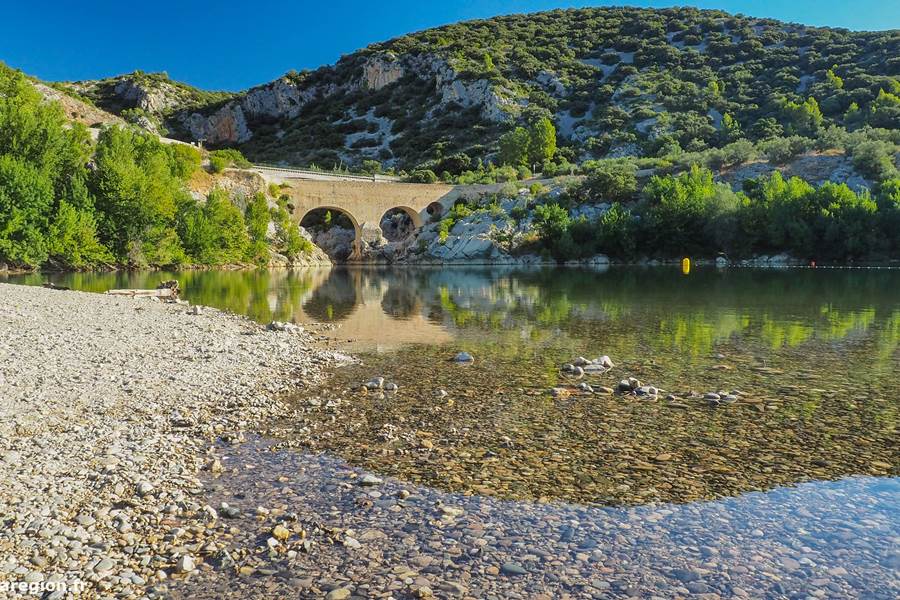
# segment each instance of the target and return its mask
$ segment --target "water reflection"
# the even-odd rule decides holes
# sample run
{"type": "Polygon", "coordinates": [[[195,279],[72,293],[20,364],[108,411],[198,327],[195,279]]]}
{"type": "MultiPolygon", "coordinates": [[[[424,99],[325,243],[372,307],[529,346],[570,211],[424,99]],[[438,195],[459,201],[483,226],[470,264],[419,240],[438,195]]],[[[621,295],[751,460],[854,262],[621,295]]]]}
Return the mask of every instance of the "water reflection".
{"type": "MultiPolygon", "coordinates": [[[[900,271],[727,270],[699,269],[686,278],[675,269],[638,269],[616,268],[603,272],[569,269],[453,268],[445,269],[363,269],[336,268],[286,271],[213,271],[40,274],[10,277],[12,282],[38,284],[48,281],[86,291],[100,292],[117,287],[153,287],[163,279],[178,278],[188,300],[246,315],[258,321],[344,322],[363,310],[366,317],[393,325],[385,330],[372,329],[368,342],[384,342],[400,330],[426,326],[426,321],[456,335],[464,329],[533,331],[558,329],[576,337],[587,327],[629,327],[630,323],[650,320],[653,347],[694,356],[706,354],[716,345],[735,337],[755,338],[769,350],[800,346],[814,340],[852,344],[873,336],[877,339],[876,358],[880,361],[894,359],[900,337],[900,271]],[[377,315],[374,306],[379,307],[387,321],[377,315]]],[[[418,336],[425,341],[434,331],[429,329],[418,336]]]]}
{"type": "Polygon", "coordinates": [[[900,271],[698,270],[686,278],[676,269],[611,269],[602,273],[583,270],[454,268],[450,269],[342,269],[283,272],[205,272],[55,276],[56,283],[97,291],[115,287],[148,287],[165,278],[178,277],[192,302],[225,308],[257,319],[334,324],[323,334],[359,353],[363,363],[338,370],[321,396],[345,400],[338,411],[313,398],[298,398],[300,418],[281,425],[283,438],[308,447],[334,451],[357,465],[412,481],[464,493],[609,504],[712,499],[813,479],[820,480],[859,474],[886,475],[898,473],[896,442],[900,392],[900,271]],[[666,390],[657,401],[597,393],[552,397],[548,390],[575,384],[560,373],[559,365],[581,355],[592,357],[608,353],[618,365],[610,374],[583,379],[597,389],[631,376],[666,390]],[[385,376],[402,387],[397,397],[359,396],[355,389],[374,375],[385,376]],[[737,404],[713,410],[701,399],[704,392],[743,391],[737,404]],[[461,349],[476,356],[476,364],[462,371],[446,361],[461,349]],[[667,392],[680,400],[662,401],[667,392]]]}

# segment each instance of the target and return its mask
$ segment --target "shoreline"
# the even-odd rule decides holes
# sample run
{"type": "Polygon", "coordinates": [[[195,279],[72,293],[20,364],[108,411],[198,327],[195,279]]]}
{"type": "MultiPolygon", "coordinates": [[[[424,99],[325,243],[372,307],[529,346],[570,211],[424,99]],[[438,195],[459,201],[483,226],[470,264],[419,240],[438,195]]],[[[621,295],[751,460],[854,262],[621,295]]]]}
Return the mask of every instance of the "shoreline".
{"type": "MultiPolygon", "coordinates": [[[[253,265],[229,265],[207,266],[203,265],[134,267],[119,266],[106,269],[14,269],[0,270],[0,278],[28,275],[57,275],[111,273],[169,272],[225,272],[302,271],[312,269],[353,268],[449,268],[472,267],[496,268],[509,267],[538,268],[591,268],[681,266],[683,258],[651,259],[636,261],[619,261],[602,255],[588,259],[563,261],[546,260],[534,255],[528,255],[523,257],[509,256],[499,259],[473,260],[443,260],[388,261],[316,262],[306,264],[257,266],[253,265]]],[[[821,262],[778,256],[770,258],[764,257],[721,262],[713,258],[690,258],[691,267],[714,267],[722,269],[737,268],[764,268],[891,269],[900,268],[900,260],[844,262],[821,262]]]]}
{"type": "Polygon", "coordinates": [[[300,329],[275,333],[245,318],[204,306],[194,315],[184,305],[0,283],[0,321],[0,463],[3,467],[0,489],[0,512],[6,519],[0,535],[0,582],[49,586],[84,584],[89,596],[107,593],[121,597],[140,596],[143,589],[180,573],[191,573],[215,550],[218,531],[227,525],[205,501],[201,472],[222,469],[212,449],[218,439],[239,443],[261,423],[290,413],[283,394],[320,382],[328,367],[344,357],[312,346],[312,335],[300,329]]]}

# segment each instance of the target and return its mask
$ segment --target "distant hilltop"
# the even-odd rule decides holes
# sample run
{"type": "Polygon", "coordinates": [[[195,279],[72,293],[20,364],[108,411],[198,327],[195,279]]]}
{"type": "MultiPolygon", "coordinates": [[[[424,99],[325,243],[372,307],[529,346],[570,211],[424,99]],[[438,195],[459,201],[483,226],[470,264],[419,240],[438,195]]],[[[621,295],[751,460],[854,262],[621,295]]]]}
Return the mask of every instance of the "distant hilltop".
{"type": "Polygon", "coordinates": [[[435,28],[375,44],[314,71],[292,72],[270,83],[235,94],[202,91],[159,74],[133,73],[103,80],[58,84],[54,87],[145,128],[186,141],[202,140],[210,147],[238,147],[251,161],[328,167],[376,161],[387,168],[410,170],[425,168],[455,175],[489,161],[498,162],[501,137],[516,127],[547,117],[556,128],[558,158],[576,163],[590,158],[653,157],[720,148],[741,138],[754,142],[780,136],[818,137],[830,126],[900,128],[900,31],[862,32],[807,26],[696,9],[590,8],[498,17],[435,28]]]}

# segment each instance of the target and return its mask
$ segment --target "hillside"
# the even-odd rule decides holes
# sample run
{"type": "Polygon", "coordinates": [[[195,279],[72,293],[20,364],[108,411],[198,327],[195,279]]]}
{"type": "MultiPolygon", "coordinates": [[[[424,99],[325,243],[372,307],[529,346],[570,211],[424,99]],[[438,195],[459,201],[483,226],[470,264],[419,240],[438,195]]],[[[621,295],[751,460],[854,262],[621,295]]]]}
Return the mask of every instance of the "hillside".
{"type": "Polygon", "coordinates": [[[205,139],[212,146],[237,146],[252,160],[330,166],[335,163],[358,164],[367,158],[407,170],[423,165],[454,174],[495,157],[500,136],[515,124],[548,115],[557,129],[561,157],[571,161],[616,156],[654,156],[719,147],[742,137],[754,141],[781,135],[814,135],[832,124],[852,129],[864,126],[900,128],[900,31],[862,32],[813,27],[692,9],[593,8],[508,16],[460,23],[416,33],[374,45],[342,58],[336,65],[286,76],[236,95],[202,92],[158,75],[132,74],[104,81],[69,84],[110,112],[148,118],[183,140],[205,139]]]}

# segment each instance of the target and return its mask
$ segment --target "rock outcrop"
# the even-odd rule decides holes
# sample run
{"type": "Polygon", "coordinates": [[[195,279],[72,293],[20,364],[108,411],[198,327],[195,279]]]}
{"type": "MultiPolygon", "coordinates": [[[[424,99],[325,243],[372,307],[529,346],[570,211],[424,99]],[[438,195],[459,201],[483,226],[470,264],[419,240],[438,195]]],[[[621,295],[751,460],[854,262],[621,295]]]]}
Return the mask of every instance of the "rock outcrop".
{"type": "Polygon", "coordinates": [[[176,119],[189,135],[190,139],[197,141],[201,140],[210,145],[237,144],[248,141],[252,135],[240,103],[229,103],[208,116],[196,112],[179,114],[176,119]]]}
{"type": "Polygon", "coordinates": [[[366,60],[363,66],[363,76],[366,89],[377,91],[399,80],[406,74],[406,70],[402,62],[397,59],[396,55],[390,54],[384,55],[377,55],[366,60]]]}
{"type": "Polygon", "coordinates": [[[131,106],[156,115],[164,114],[179,105],[179,94],[174,86],[162,83],[150,86],[141,84],[138,80],[131,78],[123,78],[114,87],[115,94],[125,106],[131,106]]]}

